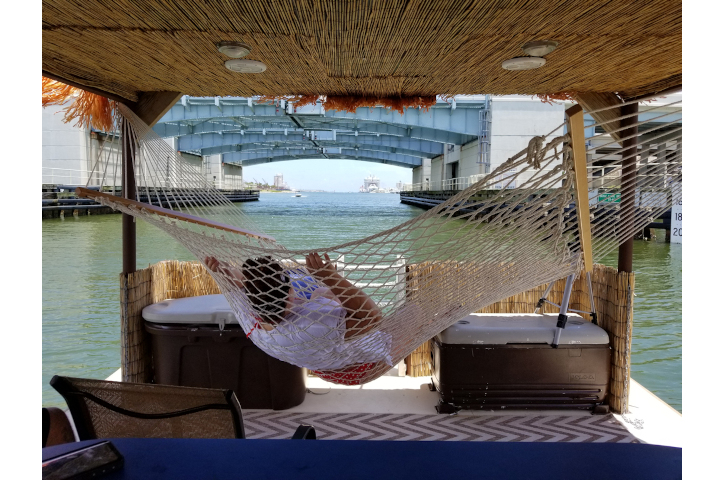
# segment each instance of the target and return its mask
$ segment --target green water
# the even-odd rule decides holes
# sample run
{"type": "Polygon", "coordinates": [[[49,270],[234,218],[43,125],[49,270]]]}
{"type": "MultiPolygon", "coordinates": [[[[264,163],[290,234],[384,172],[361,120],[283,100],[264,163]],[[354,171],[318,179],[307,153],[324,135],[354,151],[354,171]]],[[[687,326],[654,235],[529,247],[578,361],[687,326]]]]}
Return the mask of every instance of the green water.
{"type": "MultiPolygon", "coordinates": [[[[121,215],[102,215],[74,218],[43,220],[43,362],[42,366],[43,406],[61,406],[64,400],[47,384],[54,374],[92,378],[106,378],[120,367],[119,312],[119,274],[121,266],[121,215]]],[[[633,377],[669,404],[681,411],[681,296],[681,245],[664,244],[663,231],[656,242],[635,242],[634,261],[636,274],[635,322],[633,344],[633,377]]],[[[263,194],[260,201],[239,205],[265,231],[290,249],[313,249],[347,242],[393,227],[422,213],[421,209],[401,204],[397,194],[304,193],[302,199],[286,194],[263,194]]],[[[167,259],[195,260],[187,250],[166,234],[142,221],[137,221],[137,264],[139,268],[167,259]]],[[[616,253],[603,262],[616,267],[616,253]]]]}

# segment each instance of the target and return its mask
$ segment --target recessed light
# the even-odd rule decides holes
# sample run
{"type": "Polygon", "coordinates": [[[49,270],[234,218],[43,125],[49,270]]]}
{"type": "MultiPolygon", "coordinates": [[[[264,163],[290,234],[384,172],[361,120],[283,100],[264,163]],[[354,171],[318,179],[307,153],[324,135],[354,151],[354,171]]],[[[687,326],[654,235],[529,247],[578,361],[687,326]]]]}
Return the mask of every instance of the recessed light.
{"type": "Polygon", "coordinates": [[[240,42],[227,41],[223,41],[216,44],[218,51],[227,56],[233,58],[239,58],[243,57],[247,55],[251,52],[251,47],[245,44],[240,42]]]}
{"type": "Polygon", "coordinates": [[[502,63],[502,68],[509,70],[526,70],[538,68],[544,65],[547,61],[543,58],[537,57],[516,57],[511,59],[507,60],[502,63]]]}
{"type": "Polygon", "coordinates": [[[266,69],[266,65],[259,61],[244,59],[233,59],[225,62],[225,67],[230,70],[235,72],[242,73],[263,73],[266,69]]]}
{"type": "Polygon", "coordinates": [[[522,48],[524,52],[528,55],[535,57],[542,57],[552,52],[558,46],[558,42],[547,40],[542,40],[538,41],[533,41],[525,43],[522,48]]]}

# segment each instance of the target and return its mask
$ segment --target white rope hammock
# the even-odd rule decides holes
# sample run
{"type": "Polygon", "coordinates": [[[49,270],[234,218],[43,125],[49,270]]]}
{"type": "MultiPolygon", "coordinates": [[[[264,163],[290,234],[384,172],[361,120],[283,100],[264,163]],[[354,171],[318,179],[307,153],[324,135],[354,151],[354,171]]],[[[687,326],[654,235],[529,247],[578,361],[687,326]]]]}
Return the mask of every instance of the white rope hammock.
{"type": "MultiPolygon", "coordinates": [[[[135,148],[137,203],[102,193],[106,186],[116,185],[120,148],[110,145],[100,150],[96,170],[102,173],[101,192],[85,190],[81,194],[113,208],[142,219],[169,233],[207,265],[245,332],[259,348],[279,359],[314,371],[327,380],[345,384],[365,383],[379,377],[428,339],[467,315],[503,298],[582,271],[584,260],[574,198],[575,185],[570,138],[562,126],[547,136],[533,138],[528,147],[481,180],[438,206],[394,228],[340,245],[291,251],[263,233],[254,222],[206,181],[197,168],[185,160],[128,109],[120,106],[123,122],[135,148]]],[[[623,228],[617,218],[625,213],[614,204],[591,198],[591,230],[595,261],[629,238],[681,198],[681,122],[660,133],[642,127],[638,139],[645,148],[667,153],[637,167],[638,195],[630,224],[623,228]]],[[[596,176],[589,176],[589,190],[622,189],[622,149],[614,141],[605,155],[592,155],[587,167],[596,176]]]]}

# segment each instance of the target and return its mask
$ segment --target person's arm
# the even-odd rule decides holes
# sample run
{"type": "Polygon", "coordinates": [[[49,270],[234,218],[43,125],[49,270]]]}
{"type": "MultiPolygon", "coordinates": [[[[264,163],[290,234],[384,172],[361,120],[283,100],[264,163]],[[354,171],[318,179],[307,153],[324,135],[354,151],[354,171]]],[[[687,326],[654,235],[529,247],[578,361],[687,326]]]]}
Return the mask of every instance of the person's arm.
{"type": "Polygon", "coordinates": [[[326,285],[339,300],[347,312],[346,329],[345,338],[361,335],[366,333],[374,327],[382,318],[382,313],[378,306],[369,296],[338,273],[327,254],[324,255],[324,260],[316,253],[310,253],[306,258],[307,269],[317,279],[326,285]]]}
{"type": "Polygon", "coordinates": [[[244,288],[243,282],[244,278],[242,272],[238,269],[230,266],[224,262],[220,262],[214,257],[206,256],[204,262],[211,271],[225,275],[227,278],[231,280],[234,285],[243,290],[244,288]]]}

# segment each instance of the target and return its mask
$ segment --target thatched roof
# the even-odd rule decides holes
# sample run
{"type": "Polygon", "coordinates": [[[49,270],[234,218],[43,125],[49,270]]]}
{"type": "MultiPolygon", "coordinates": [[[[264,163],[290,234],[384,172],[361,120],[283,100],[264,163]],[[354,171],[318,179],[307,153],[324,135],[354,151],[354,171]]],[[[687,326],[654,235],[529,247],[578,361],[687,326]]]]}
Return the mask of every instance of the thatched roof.
{"type": "Polygon", "coordinates": [[[442,1],[404,0],[249,0],[245,1],[197,0],[43,0],[43,70],[54,76],[136,101],[142,92],[171,91],[196,96],[235,96],[300,94],[372,95],[377,96],[456,94],[550,94],[558,92],[618,92],[625,98],[661,91],[682,83],[682,9],[680,0],[617,1],[583,0],[460,0],[442,1]],[[252,47],[251,59],[263,61],[268,69],[262,74],[238,74],[224,68],[226,57],[217,51],[215,43],[224,40],[243,41],[252,47]],[[526,41],[543,39],[559,41],[559,47],[546,57],[547,65],[535,70],[516,72],[500,68],[503,61],[523,54],[521,47],[526,41]]]}

